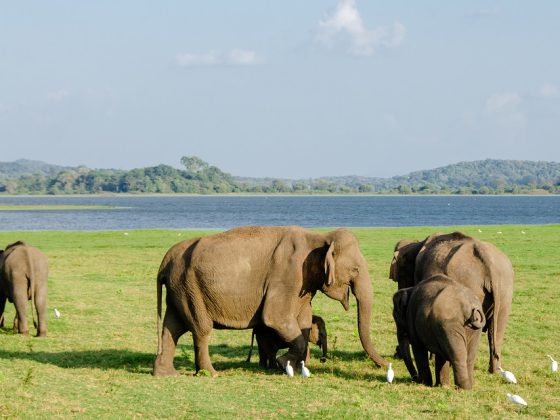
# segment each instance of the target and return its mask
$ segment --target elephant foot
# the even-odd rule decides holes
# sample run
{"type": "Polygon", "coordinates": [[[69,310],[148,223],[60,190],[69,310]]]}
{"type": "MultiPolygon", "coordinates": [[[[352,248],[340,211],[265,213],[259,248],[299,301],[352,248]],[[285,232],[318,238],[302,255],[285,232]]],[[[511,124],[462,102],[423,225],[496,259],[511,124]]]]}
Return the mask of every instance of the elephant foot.
{"type": "Polygon", "coordinates": [[[161,363],[156,359],[154,363],[154,365],[152,375],[155,376],[179,376],[179,374],[173,366],[174,365],[165,365],[161,363]]]}
{"type": "Polygon", "coordinates": [[[195,372],[194,376],[201,377],[205,376],[209,376],[213,378],[215,378],[219,376],[218,372],[216,371],[212,368],[211,370],[205,369],[200,369],[195,372]]]}
{"type": "Polygon", "coordinates": [[[47,336],[47,333],[45,332],[38,332],[36,336],[37,337],[43,337],[43,338],[47,336]]]}

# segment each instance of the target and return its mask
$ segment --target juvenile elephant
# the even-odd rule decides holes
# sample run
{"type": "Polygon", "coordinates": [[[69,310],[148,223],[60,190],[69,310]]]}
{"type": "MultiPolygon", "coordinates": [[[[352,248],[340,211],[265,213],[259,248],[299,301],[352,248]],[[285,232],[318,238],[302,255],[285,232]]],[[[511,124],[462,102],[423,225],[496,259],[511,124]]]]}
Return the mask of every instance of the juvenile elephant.
{"type": "MultiPolygon", "coordinates": [[[[279,349],[288,348],[288,344],[280,338],[276,331],[265,326],[260,326],[253,329],[251,340],[251,346],[249,354],[246,362],[250,362],[253,346],[255,336],[256,336],[259,353],[259,366],[266,369],[272,369],[276,367],[276,355],[279,349]]],[[[322,349],[323,355],[320,362],[326,362],[328,348],[327,341],[327,333],[324,320],[320,316],[312,315],[312,324],[309,336],[309,342],[317,345],[322,349]]],[[[305,364],[309,363],[309,347],[305,360],[305,364]]]]}
{"type": "Polygon", "coordinates": [[[27,309],[28,301],[32,299],[32,314],[36,310],[37,318],[37,324],[33,315],[34,324],[37,329],[37,336],[46,336],[47,330],[46,312],[48,268],[47,257],[39,250],[20,241],[7,246],[5,250],[0,250],[0,326],[4,326],[4,312],[6,300],[14,303],[16,311],[16,317],[14,321],[14,330],[21,334],[28,335],[29,331],[27,320],[27,309]]]}
{"type": "Polygon", "coordinates": [[[311,301],[318,290],[341,303],[348,310],[350,289],[357,299],[358,329],[363,348],[377,365],[386,367],[387,363],[376,351],[370,337],[370,326],[373,294],[367,264],[360,250],[356,237],[348,229],[340,229],[330,232],[312,232],[297,226],[287,227],[242,227],[209,236],[182,242],[172,247],[164,257],[157,276],[158,348],[153,375],[176,375],[173,362],[177,340],[187,331],[192,331],[195,353],[196,372],[203,369],[217,375],[210,361],[208,350],[209,337],[213,328],[232,329],[245,329],[266,326],[275,330],[288,345],[289,351],[276,359],[284,369],[289,361],[294,368],[307,355],[307,345],[312,322],[311,301]],[[166,311],[162,326],[161,319],[162,284],[166,286],[166,311]]]}
{"type": "Polygon", "coordinates": [[[443,370],[444,363],[448,361],[452,366],[456,385],[464,389],[471,389],[473,385],[473,369],[481,331],[486,321],[482,309],[481,303],[470,289],[443,275],[435,275],[410,288],[400,289],[393,297],[394,308],[393,315],[397,328],[397,333],[401,354],[412,377],[425,385],[432,386],[432,378],[429,365],[428,351],[436,355],[436,384],[449,385],[449,370],[443,370]],[[412,347],[418,369],[417,373],[410,355],[409,343],[412,347]]]}
{"type": "Polygon", "coordinates": [[[483,330],[488,332],[489,352],[489,373],[497,372],[501,362],[501,349],[512,302],[514,275],[511,263],[507,256],[492,244],[475,239],[459,232],[454,232],[449,234],[436,233],[421,241],[405,242],[395,250],[390,270],[390,278],[397,282],[400,288],[412,286],[436,274],[444,274],[473,291],[482,304],[487,322],[483,330]]]}

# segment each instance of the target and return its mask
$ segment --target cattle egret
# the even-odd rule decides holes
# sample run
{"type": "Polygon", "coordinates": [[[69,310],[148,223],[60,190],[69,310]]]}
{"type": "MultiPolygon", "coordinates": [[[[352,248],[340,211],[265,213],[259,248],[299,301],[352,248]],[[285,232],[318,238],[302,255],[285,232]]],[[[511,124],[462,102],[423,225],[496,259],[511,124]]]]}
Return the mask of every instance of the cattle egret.
{"type": "Polygon", "coordinates": [[[500,367],[499,368],[500,373],[504,379],[508,382],[515,384],[517,384],[517,382],[516,378],[512,372],[504,370],[500,367]]]}
{"type": "Polygon", "coordinates": [[[311,374],[308,368],[304,365],[304,361],[302,361],[300,362],[301,366],[301,374],[304,378],[308,378],[312,375],[311,374]]]}
{"type": "Polygon", "coordinates": [[[122,234],[126,236],[130,234],[128,232],[124,232],[124,233],[122,234]]]}
{"type": "Polygon", "coordinates": [[[392,368],[392,363],[389,363],[389,366],[387,372],[386,378],[388,383],[392,383],[394,379],[395,373],[394,375],[394,371],[392,368]]]}
{"type": "Polygon", "coordinates": [[[552,373],[553,372],[557,372],[558,370],[558,363],[551,355],[547,355],[547,356],[551,361],[550,368],[552,373]]]}
{"type": "Polygon", "coordinates": [[[523,407],[527,407],[528,405],[526,401],[521,397],[519,395],[507,393],[507,398],[512,402],[518,405],[523,407]]]}
{"type": "Polygon", "coordinates": [[[500,231],[498,231],[497,234],[502,234],[502,232],[500,231]]]}
{"type": "Polygon", "coordinates": [[[526,232],[522,230],[521,232],[522,234],[526,234],[526,232]]]}
{"type": "Polygon", "coordinates": [[[54,308],[54,314],[57,319],[61,317],[61,314],[57,308],[54,308]]]}
{"type": "Polygon", "coordinates": [[[286,374],[290,377],[292,377],[294,376],[294,372],[293,367],[290,365],[290,361],[287,361],[287,363],[285,369],[286,374]]]}
{"type": "Polygon", "coordinates": [[[482,230],[480,229],[477,230],[479,231],[477,232],[482,233],[482,230]]]}

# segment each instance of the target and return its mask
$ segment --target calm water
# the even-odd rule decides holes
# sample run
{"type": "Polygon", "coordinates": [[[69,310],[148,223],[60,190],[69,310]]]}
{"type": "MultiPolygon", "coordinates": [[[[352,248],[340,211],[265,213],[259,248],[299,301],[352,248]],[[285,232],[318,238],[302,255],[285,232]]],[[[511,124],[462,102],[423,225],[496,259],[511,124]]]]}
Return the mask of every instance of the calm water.
{"type": "Polygon", "coordinates": [[[560,224],[560,196],[250,196],[205,196],[187,197],[183,196],[149,197],[144,196],[108,197],[74,197],[0,197],[0,204],[87,205],[103,205],[120,207],[109,210],[0,211],[0,230],[109,230],[159,228],[182,229],[202,228],[221,229],[244,225],[300,225],[306,227],[424,226],[507,224],[560,224]]]}

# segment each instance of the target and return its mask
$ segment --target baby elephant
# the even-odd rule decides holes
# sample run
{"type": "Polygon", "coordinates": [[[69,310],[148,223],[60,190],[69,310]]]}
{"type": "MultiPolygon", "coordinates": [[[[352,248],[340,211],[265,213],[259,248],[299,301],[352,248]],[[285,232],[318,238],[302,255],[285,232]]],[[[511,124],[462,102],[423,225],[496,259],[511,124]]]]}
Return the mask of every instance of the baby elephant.
{"type": "MultiPolygon", "coordinates": [[[[276,359],[276,355],[279,349],[288,348],[288,343],[284,342],[273,329],[264,326],[260,326],[253,329],[250,351],[246,362],[250,362],[253,346],[255,336],[256,336],[259,353],[259,366],[266,369],[272,369],[277,367],[276,359]]],[[[327,334],[324,320],[319,316],[313,315],[311,328],[308,341],[317,345],[322,349],[323,355],[320,360],[325,363],[327,355],[327,334]]],[[[309,347],[308,349],[305,363],[309,362],[309,347]]]]}
{"type": "Polygon", "coordinates": [[[398,291],[393,298],[394,307],[393,314],[396,324],[400,352],[413,379],[428,386],[432,386],[432,378],[429,366],[428,351],[436,354],[436,385],[449,385],[449,371],[445,364],[448,360],[452,366],[456,385],[463,389],[471,389],[473,385],[473,373],[475,358],[482,328],[486,322],[481,303],[471,290],[444,275],[436,275],[421,282],[414,287],[405,288],[398,291]],[[418,369],[417,373],[411,358],[409,344],[412,348],[418,369]]]}
{"type": "Polygon", "coordinates": [[[29,334],[27,319],[27,311],[28,301],[32,299],[32,313],[36,309],[37,317],[37,324],[33,316],[34,324],[37,329],[37,336],[46,336],[47,332],[46,312],[47,296],[47,285],[48,269],[47,258],[40,250],[19,241],[7,246],[5,250],[0,250],[0,326],[4,326],[4,312],[6,300],[14,303],[17,315],[14,321],[14,330],[25,335],[29,334]]]}

